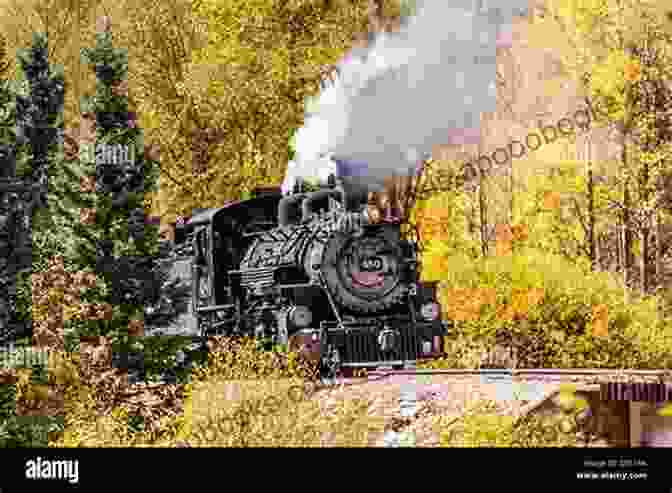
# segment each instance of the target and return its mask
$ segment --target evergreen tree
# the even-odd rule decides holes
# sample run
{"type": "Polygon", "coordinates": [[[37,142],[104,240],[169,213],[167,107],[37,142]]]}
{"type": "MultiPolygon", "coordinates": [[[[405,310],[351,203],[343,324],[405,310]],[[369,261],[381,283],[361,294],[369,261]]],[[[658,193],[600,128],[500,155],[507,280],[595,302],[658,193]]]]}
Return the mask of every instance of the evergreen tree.
{"type": "MultiPolygon", "coordinates": [[[[184,290],[167,282],[166,266],[156,260],[158,226],[145,221],[144,192],[150,191],[158,176],[157,157],[150,148],[144,149],[142,132],[135,124],[136,116],[129,108],[125,90],[127,65],[125,52],[114,49],[110,33],[104,29],[98,33],[96,47],[82,52],[82,58],[95,69],[97,77],[96,93],[84,98],[79,130],[68,129],[63,132],[61,152],[50,170],[49,214],[41,216],[39,242],[44,258],[40,262],[55,254],[55,246],[70,270],[93,271],[98,274],[99,289],[87,293],[87,301],[113,306],[112,315],[105,320],[91,320],[83,323],[67,322],[74,334],[99,334],[112,336],[113,340],[125,345],[131,340],[126,336],[142,335],[144,311],[151,312],[150,321],[166,321],[166,312],[157,309],[159,305],[170,305],[173,294],[184,290]]],[[[128,351],[122,350],[116,354],[128,355],[128,351]]]]}
{"type": "MultiPolygon", "coordinates": [[[[8,75],[8,64],[4,36],[0,35],[0,178],[5,179],[13,177],[15,172],[16,152],[14,124],[15,126],[15,101],[14,94],[10,87],[10,81],[6,79],[8,75]]],[[[7,290],[2,293],[3,310],[0,314],[0,343],[13,338],[14,335],[10,321],[12,311],[10,295],[16,279],[12,267],[7,261],[9,252],[3,252],[3,268],[0,274],[0,282],[7,290]]],[[[10,218],[3,215],[1,228],[3,235],[2,241],[3,245],[9,247],[11,221],[5,221],[10,218]]],[[[0,190],[0,194],[6,194],[0,190]]]]}
{"type": "MultiPolygon", "coordinates": [[[[56,138],[61,125],[64,90],[64,77],[60,66],[52,71],[48,62],[47,37],[42,34],[34,34],[32,46],[26,50],[19,50],[17,56],[22,77],[17,81],[2,80],[0,91],[3,110],[0,149],[2,164],[2,177],[8,181],[3,186],[2,255],[0,259],[3,319],[13,313],[14,319],[10,325],[16,330],[19,320],[29,321],[29,297],[26,279],[30,279],[32,243],[32,215],[35,204],[45,203],[48,180],[48,167],[56,147],[56,138]],[[23,165],[22,169],[17,169],[17,156],[23,165]]],[[[0,66],[4,78],[8,75],[9,67],[3,42],[3,59],[0,66]]],[[[13,338],[18,334],[13,329],[8,337],[13,338]]],[[[6,328],[5,319],[2,328],[6,328]]]]}
{"type": "Polygon", "coordinates": [[[62,130],[65,87],[63,68],[58,65],[52,73],[48,58],[48,40],[45,34],[35,33],[31,48],[19,51],[18,59],[29,86],[28,96],[17,95],[17,136],[20,143],[27,143],[30,149],[31,161],[31,182],[39,187],[39,204],[46,205],[48,186],[48,177],[50,157],[55,152],[58,138],[62,130]]]}
{"type": "Polygon", "coordinates": [[[10,64],[7,57],[6,44],[4,35],[0,34],[0,144],[0,177],[5,177],[14,176],[15,168],[15,126],[16,122],[15,105],[15,95],[11,89],[11,85],[9,69],[10,64]]]}
{"type": "Polygon", "coordinates": [[[77,226],[84,241],[79,242],[78,253],[104,277],[108,290],[108,302],[116,307],[112,327],[120,367],[128,367],[134,358],[142,371],[143,357],[133,358],[130,345],[137,336],[144,335],[145,324],[165,323],[179,315],[159,309],[184,294],[184,287],[169,282],[166,263],[158,260],[158,225],[148,220],[146,195],[156,189],[159,169],[156,156],[150,147],[145,148],[142,130],[137,126],[137,116],[129,107],[127,88],[127,53],[114,47],[108,21],[104,18],[93,49],[82,49],[83,61],[93,67],[97,80],[95,95],[83,101],[84,115],[87,122],[79,136],[84,148],[78,153],[81,168],[86,171],[85,180],[93,198],[93,204],[82,217],[84,223],[77,226]]]}

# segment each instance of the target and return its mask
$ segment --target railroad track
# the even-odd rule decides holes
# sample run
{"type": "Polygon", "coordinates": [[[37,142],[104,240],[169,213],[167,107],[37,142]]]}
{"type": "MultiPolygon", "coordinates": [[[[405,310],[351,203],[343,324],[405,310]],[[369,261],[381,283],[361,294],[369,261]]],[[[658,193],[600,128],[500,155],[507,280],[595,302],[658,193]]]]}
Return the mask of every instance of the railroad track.
{"type": "Polygon", "coordinates": [[[586,385],[615,384],[661,384],[672,389],[672,369],[651,370],[609,369],[426,369],[408,368],[399,370],[387,369],[378,369],[365,372],[355,372],[353,376],[341,377],[326,383],[341,385],[354,385],[388,378],[396,375],[417,376],[425,376],[442,375],[448,377],[452,376],[456,378],[479,377],[486,381],[515,381],[519,382],[534,381],[549,383],[569,383],[586,385]]]}

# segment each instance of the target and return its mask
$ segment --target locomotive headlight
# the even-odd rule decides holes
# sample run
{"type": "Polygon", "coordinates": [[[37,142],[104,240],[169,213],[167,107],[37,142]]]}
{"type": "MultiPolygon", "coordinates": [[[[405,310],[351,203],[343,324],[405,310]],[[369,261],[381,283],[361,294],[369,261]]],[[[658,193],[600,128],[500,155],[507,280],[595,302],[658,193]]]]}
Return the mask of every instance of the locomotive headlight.
{"type": "Polygon", "coordinates": [[[294,327],[299,328],[304,328],[309,326],[312,322],[312,313],[307,307],[303,306],[295,306],[289,310],[288,317],[290,322],[294,327]]]}
{"type": "Polygon", "coordinates": [[[433,321],[438,319],[440,314],[440,306],[436,303],[428,303],[421,306],[420,313],[423,318],[428,321],[433,321]]]}

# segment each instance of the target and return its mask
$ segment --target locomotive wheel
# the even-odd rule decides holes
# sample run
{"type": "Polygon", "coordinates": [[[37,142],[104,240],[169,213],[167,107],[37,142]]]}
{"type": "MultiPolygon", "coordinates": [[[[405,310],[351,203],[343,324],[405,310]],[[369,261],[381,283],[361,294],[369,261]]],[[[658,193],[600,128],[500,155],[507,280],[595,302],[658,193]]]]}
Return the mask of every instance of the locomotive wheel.
{"type": "Polygon", "coordinates": [[[328,288],[339,305],[361,314],[378,313],[390,308],[401,301],[406,292],[406,285],[400,281],[402,253],[397,242],[387,237],[383,231],[358,237],[339,234],[334,235],[325,250],[322,271],[328,288]]]}

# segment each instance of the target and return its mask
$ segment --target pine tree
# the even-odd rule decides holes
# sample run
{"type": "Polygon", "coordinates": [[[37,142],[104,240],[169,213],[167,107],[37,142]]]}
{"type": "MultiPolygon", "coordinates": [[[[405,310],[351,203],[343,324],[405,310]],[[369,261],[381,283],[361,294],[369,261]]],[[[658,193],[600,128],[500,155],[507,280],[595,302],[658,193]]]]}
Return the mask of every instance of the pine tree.
{"type": "MultiPolygon", "coordinates": [[[[15,174],[16,151],[14,126],[15,122],[15,100],[13,92],[10,87],[10,81],[6,79],[8,75],[8,64],[4,36],[0,35],[0,179],[11,179],[15,174]]],[[[9,252],[2,252],[2,269],[0,269],[0,282],[4,288],[1,301],[3,306],[0,312],[0,343],[13,338],[14,335],[10,318],[13,310],[11,295],[12,289],[15,285],[16,279],[12,265],[8,263],[9,252]]],[[[0,230],[3,234],[0,241],[4,249],[9,247],[12,242],[11,236],[12,221],[9,221],[11,212],[7,210],[8,214],[2,216],[2,223],[0,230]]],[[[0,191],[0,194],[5,195],[5,191],[0,191]]]]}
{"type": "Polygon", "coordinates": [[[30,166],[32,183],[39,187],[39,204],[46,206],[48,187],[48,176],[50,157],[55,151],[59,134],[62,130],[65,87],[63,68],[58,65],[52,73],[48,58],[48,40],[45,34],[35,33],[31,48],[19,51],[18,58],[21,68],[29,86],[29,96],[17,95],[17,136],[20,142],[26,142],[30,149],[32,157],[30,166]]]}
{"type": "Polygon", "coordinates": [[[80,229],[90,228],[87,241],[80,242],[79,250],[104,278],[109,289],[109,303],[117,307],[113,324],[114,334],[122,359],[121,366],[126,367],[130,356],[129,345],[135,337],[143,335],[145,326],[160,322],[166,323],[179,314],[163,314],[160,305],[172,304],[172,299],[184,295],[184,288],[168,281],[167,266],[158,259],[158,226],[148,221],[146,194],[155,190],[158,179],[157,157],[150,147],[145,148],[142,130],[137,126],[137,116],[129,107],[127,88],[127,53],[114,48],[108,21],[103,17],[94,49],[83,49],[83,60],[95,70],[97,79],[96,94],[83,102],[85,123],[79,137],[84,147],[79,151],[80,163],[90,174],[82,178],[93,195],[93,205],[80,229]],[[95,152],[89,152],[93,143],[95,152]]]}
{"type": "MultiPolygon", "coordinates": [[[[116,307],[106,321],[88,321],[82,325],[69,327],[78,335],[93,334],[108,335],[125,346],[130,341],[128,336],[142,335],[144,309],[156,308],[161,302],[171,304],[173,293],[183,291],[167,282],[166,267],[156,261],[158,227],[145,220],[144,195],[157,181],[158,169],[153,149],[144,147],[141,130],[135,124],[136,115],[129,110],[126,89],[126,57],[123,51],[114,49],[110,33],[104,28],[97,34],[97,44],[93,49],[83,50],[82,57],[97,73],[96,94],[86,96],[82,102],[83,110],[79,129],[68,129],[63,132],[61,152],[50,172],[49,215],[42,215],[38,235],[45,254],[57,244],[71,270],[92,271],[98,273],[99,288],[86,300],[116,307]]],[[[166,316],[154,309],[149,321],[164,321],[166,316]]],[[[127,355],[127,350],[122,350],[116,354],[127,355]]]]}
{"type": "Polygon", "coordinates": [[[7,55],[5,37],[0,33],[0,107],[3,111],[0,115],[0,177],[5,177],[14,176],[15,168],[15,133],[14,128],[16,123],[15,104],[15,98],[13,93],[10,88],[11,82],[8,78],[11,74],[9,72],[9,63],[7,55]]]}
{"type": "MultiPolygon", "coordinates": [[[[52,73],[48,60],[47,39],[44,34],[35,34],[31,48],[17,52],[21,77],[18,81],[5,80],[10,71],[3,38],[0,70],[3,74],[0,91],[3,110],[0,148],[3,184],[2,238],[0,264],[0,276],[2,287],[2,323],[4,335],[15,339],[20,319],[27,323],[29,317],[27,280],[32,266],[32,215],[36,205],[46,200],[49,162],[56,147],[56,138],[62,118],[64,83],[62,68],[57,67],[52,73]],[[28,173],[17,168],[17,161],[27,166],[28,173]],[[7,317],[13,319],[9,324],[14,330],[7,334],[7,317]]],[[[21,323],[26,329],[28,324],[21,323]]]]}

